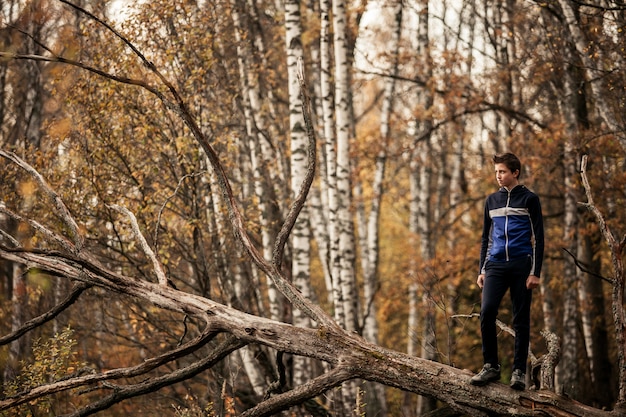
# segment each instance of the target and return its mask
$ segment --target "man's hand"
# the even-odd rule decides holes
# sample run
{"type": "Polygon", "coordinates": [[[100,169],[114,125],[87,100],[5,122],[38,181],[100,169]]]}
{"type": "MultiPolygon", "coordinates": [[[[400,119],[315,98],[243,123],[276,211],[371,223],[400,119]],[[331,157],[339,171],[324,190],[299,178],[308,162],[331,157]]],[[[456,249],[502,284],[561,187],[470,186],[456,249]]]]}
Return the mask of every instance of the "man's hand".
{"type": "Polygon", "coordinates": [[[477,279],[477,285],[482,289],[484,285],[484,280],[485,276],[484,274],[480,274],[477,279]]]}
{"type": "Polygon", "coordinates": [[[527,289],[533,289],[538,287],[540,283],[540,278],[534,275],[530,275],[527,279],[526,284],[527,289]]]}

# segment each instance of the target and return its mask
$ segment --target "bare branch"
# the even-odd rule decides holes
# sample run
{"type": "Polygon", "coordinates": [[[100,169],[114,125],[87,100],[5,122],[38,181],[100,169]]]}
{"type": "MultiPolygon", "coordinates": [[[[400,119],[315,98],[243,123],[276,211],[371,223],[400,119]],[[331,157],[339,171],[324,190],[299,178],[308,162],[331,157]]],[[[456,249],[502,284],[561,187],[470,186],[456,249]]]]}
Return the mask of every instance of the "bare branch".
{"type": "Polygon", "coordinates": [[[300,93],[302,100],[302,110],[308,138],[308,151],[307,172],[305,178],[293,203],[282,227],[277,236],[273,252],[273,264],[276,268],[280,268],[285,245],[289,235],[305,203],[315,175],[316,163],[316,142],[315,131],[312,123],[311,116],[310,99],[305,81],[304,66],[301,58],[298,59],[298,80],[300,84],[300,93]]]}
{"type": "Polygon", "coordinates": [[[184,175],[179,181],[175,189],[171,195],[167,197],[165,201],[162,205],[158,213],[155,229],[153,245],[158,249],[158,239],[159,229],[161,221],[162,216],[165,209],[170,200],[171,200],[176,196],[184,181],[188,178],[192,178],[198,176],[205,175],[207,174],[206,170],[201,172],[184,175]]]}
{"type": "Polygon", "coordinates": [[[587,176],[586,171],[588,156],[584,154],[581,161],[581,177],[587,199],[587,203],[579,202],[582,205],[592,212],[596,218],[602,234],[609,245],[611,250],[619,250],[621,253],[621,249],[610,229],[609,229],[603,216],[595,205],[591,192],[591,188],[587,176]]]}
{"type": "Polygon", "coordinates": [[[145,253],[152,262],[154,270],[157,276],[158,281],[161,286],[168,286],[168,280],[161,263],[154,252],[149,245],[141,231],[135,215],[131,211],[124,207],[117,205],[110,205],[109,207],[127,216],[131,224],[134,233],[139,242],[141,247],[145,253]]]}
{"type": "Polygon", "coordinates": [[[137,86],[145,89],[159,98],[164,104],[168,108],[178,113],[178,107],[165,97],[163,93],[143,81],[126,77],[117,76],[106,72],[78,61],[59,56],[45,56],[30,54],[17,54],[9,52],[4,52],[0,51],[0,57],[7,59],[26,60],[48,62],[55,62],[65,64],[79,68],[100,76],[107,79],[124,84],[137,86]]]}
{"type": "Polygon", "coordinates": [[[562,248],[563,250],[571,256],[574,261],[575,264],[581,271],[597,278],[599,278],[611,284],[613,283],[613,280],[605,277],[592,271],[591,271],[587,268],[577,259],[573,253],[566,248],[562,248]]]}
{"type": "MultiPolygon", "coordinates": [[[[498,319],[496,319],[496,323],[499,328],[503,331],[509,334],[515,338],[515,330],[498,319]]],[[[452,318],[480,318],[480,313],[473,313],[471,314],[457,314],[450,317],[452,318]]],[[[538,360],[529,347],[529,356],[532,362],[538,360]]]]}
{"type": "MultiPolygon", "coordinates": [[[[18,241],[11,235],[5,231],[1,229],[0,230],[0,235],[10,241],[11,243],[14,247],[18,247],[20,246],[20,242],[18,241]]],[[[0,210],[4,207],[0,206],[0,210]]]]}
{"type": "Polygon", "coordinates": [[[0,149],[0,156],[1,156],[13,162],[27,172],[40,186],[52,201],[56,213],[69,228],[74,240],[74,246],[73,251],[77,253],[81,250],[84,244],[84,239],[80,233],[77,225],[73,217],[59,196],[48,184],[39,172],[29,164],[13,153],[6,152],[0,149]]]}
{"type": "Polygon", "coordinates": [[[618,242],[612,232],[609,228],[600,210],[595,206],[589,182],[587,176],[587,155],[583,155],[581,162],[581,176],[587,199],[587,203],[580,203],[592,212],[595,216],[600,229],[610,249],[612,266],[615,275],[612,284],[612,308],[617,350],[618,366],[618,398],[615,407],[616,410],[626,410],[626,310],[624,307],[624,289],[626,280],[622,254],[626,240],[624,239],[618,242]]]}
{"type": "MultiPolygon", "coordinates": [[[[74,246],[64,237],[55,233],[34,220],[25,218],[1,205],[0,206],[0,213],[3,213],[15,220],[19,222],[23,222],[28,224],[36,231],[40,233],[45,237],[59,244],[63,248],[69,252],[74,252],[74,246]]],[[[3,235],[9,238],[13,244],[17,247],[21,246],[20,242],[6,232],[2,231],[3,235]]]]}
{"type": "Polygon", "coordinates": [[[141,59],[145,66],[153,71],[157,71],[153,63],[145,58],[145,56],[126,38],[122,35],[114,28],[109,24],[92,13],[80,6],[66,0],[59,0],[60,2],[65,4],[75,9],[88,17],[104,27],[125,43],[134,53],[136,55],[141,59]]]}

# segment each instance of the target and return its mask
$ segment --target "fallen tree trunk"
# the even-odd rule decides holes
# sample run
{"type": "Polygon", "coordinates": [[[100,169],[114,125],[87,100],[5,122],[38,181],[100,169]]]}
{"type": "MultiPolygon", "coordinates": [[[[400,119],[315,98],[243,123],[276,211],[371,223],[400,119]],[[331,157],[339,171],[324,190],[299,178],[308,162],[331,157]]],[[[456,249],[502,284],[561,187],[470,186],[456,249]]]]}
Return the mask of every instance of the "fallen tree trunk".
{"type": "MultiPolygon", "coordinates": [[[[1,247],[0,257],[69,278],[75,281],[130,295],[165,309],[176,311],[203,319],[207,324],[207,332],[232,334],[233,349],[253,343],[269,346],[279,351],[317,359],[331,365],[329,372],[303,385],[283,393],[272,396],[246,412],[244,416],[268,416],[301,403],[352,379],[364,379],[418,394],[433,397],[462,413],[474,416],[505,415],[530,416],[617,416],[619,411],[608,412],[595,409],[547,391],[514,391],[505,385],[497,383],[482,387],[476,387],[469,384],[471,372],[386,349],[372,344],[355,334],[347,332],[337,326],[321,326],[317,328],[302,328],[245,313],[196,295],[183,292],[164,286],[113,273],[83,258],[51,252],[18,250],[1,247]]],[[[37,397],[91,383],[86,375],[52,383],[38,388],[37,397]]],[[[0,401],[0,410],[6,410],[33,399],[32,391],[28,391],[0,401]]]]}

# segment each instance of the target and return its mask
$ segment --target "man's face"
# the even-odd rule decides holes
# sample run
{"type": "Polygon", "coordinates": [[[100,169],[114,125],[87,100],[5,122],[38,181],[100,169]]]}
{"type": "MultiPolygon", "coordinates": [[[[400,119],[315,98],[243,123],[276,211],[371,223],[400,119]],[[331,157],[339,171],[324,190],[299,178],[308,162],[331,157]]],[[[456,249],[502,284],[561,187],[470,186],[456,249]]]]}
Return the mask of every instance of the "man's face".
{"type": "Polygon", "coordinates": [[[501,163],[495,164],[495,169],[496,179],[500,187],[510,188],[518,183],[517,177],[518,171],[512,172],[505,164],[501,163]]]}

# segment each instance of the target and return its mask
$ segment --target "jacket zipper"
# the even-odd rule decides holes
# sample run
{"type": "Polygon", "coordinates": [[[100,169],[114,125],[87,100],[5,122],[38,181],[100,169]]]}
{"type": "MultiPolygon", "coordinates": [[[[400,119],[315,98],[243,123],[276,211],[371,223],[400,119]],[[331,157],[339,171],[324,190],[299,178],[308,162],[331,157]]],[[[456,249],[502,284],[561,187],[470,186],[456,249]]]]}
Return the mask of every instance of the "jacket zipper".
{"type": "Polygon", "coordinates": [[[509,258],[509,241],[508,230],[509,210],[508,210],[510,203],[511,194],[511,190],[507,190],[507,200],[505,208],[505,254],[507,263],[510,259],[509,258]]]}

